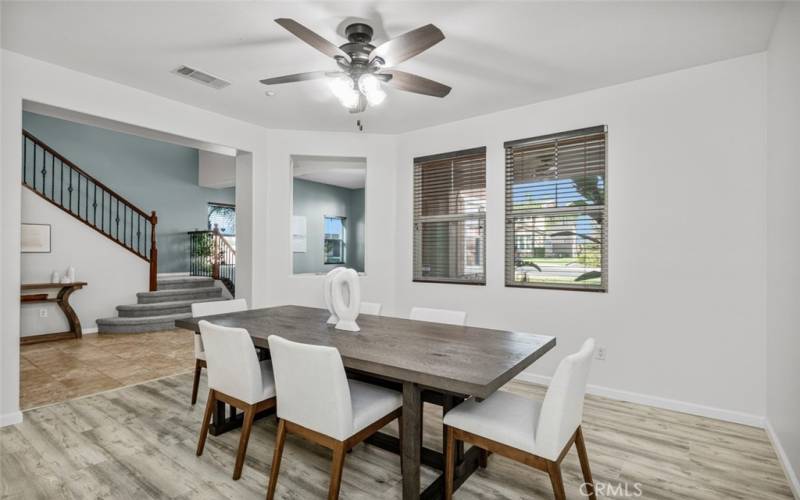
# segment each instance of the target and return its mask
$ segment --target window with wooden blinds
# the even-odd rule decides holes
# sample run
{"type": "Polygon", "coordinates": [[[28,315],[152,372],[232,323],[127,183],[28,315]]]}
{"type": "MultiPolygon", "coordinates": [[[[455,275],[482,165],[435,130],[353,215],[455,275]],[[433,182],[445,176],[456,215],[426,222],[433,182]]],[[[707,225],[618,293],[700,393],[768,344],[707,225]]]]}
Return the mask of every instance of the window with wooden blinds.
{"type": "Polygon", "coordinates": [[[577,290],[606,291],[607,287],[606,126],[600,126],[505,143],[506,183],[506,259],[505,264],[506,286],[552,288],[577,290]]]}
{"type": "Polygon", "coordinates": [[[486,148],[473,149],[419,158],[414,159],[414,230],[413,281],[472,284],[485,284],[485,264],[486,148]]]}

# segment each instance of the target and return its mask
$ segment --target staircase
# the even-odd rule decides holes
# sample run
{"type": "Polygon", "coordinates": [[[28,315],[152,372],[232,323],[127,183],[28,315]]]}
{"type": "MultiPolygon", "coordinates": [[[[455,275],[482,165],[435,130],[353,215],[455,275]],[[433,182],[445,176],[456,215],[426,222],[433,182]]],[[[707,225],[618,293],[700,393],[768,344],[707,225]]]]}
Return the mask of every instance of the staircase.
{"type": "Polygon", "coordinates": [[[22,185],[73,217],[142,259],[149,263],[149,290],[157,290],[157,268],[158,254],[156,236],[157,216],[155,210],[148,213],[133,204],[27,131],[23,129],[22,168],[22,185]]]}
{"type": "Polygon", "coordinates": [[[215,286],[215,279],[208,277],[182,276],[165,278],[160,276],[157,281],[157,290],[137,293],[137,304],[117,306],[118,317],[97,319],[98,333],[140,333],[164,330],[175,328],[175,320],[191,318],[191,307],[192,303],[227,300],[222,294],[222,288],[215,286]]]}

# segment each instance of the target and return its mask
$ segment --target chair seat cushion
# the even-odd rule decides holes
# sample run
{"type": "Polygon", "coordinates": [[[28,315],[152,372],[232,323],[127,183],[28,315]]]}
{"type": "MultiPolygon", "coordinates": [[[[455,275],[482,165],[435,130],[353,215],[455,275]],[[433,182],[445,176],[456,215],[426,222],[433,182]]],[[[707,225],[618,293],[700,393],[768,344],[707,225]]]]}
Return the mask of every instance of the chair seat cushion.
{"type": "Polygon", "coordinates": [[[389,414],[402,406],[402,395],[393,390],[355,380],[348,380],[350,390],[351,402],[353,413],[353,435],[389,414]]]}
{"type": "Polygon", "coordinates": [[[444,424],[536,455],[535,432],[541,408],[541,401],[533,400],[506,391],[497,391],[482,402],[477,402],[473,399],[469,399],[451,410],[444,416],[444,424]]]}
{"type": "Polygon", "coordinates": [[[205,352],[200,352],[195,354],[196,359],[206,361],[206,357],[205,352]]]}

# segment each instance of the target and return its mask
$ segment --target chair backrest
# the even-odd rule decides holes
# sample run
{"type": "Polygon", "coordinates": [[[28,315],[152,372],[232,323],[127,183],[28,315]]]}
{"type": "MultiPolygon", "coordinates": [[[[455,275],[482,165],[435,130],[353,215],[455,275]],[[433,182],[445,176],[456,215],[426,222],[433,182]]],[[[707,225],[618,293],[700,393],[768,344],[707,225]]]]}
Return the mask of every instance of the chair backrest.
{"type": "Polygon", "coordinates": [[[223,327],[204,320],[199,322],[199,326],[205,351],[208,374],[208,387],[250,404],[258,403],[263,394],[263,383],[260,365],[256,351],[249,334],[246,329],[223,327]]]}
{"type": "Polygon", "coordinates": [[[411,310],[410,319],[415,320],[449,324],[462,326],[465,325],[466,319],[466,312],[462,311],[417,307],[413,307],[411,310]]]}
{"type": "Polygon", "coordinates": [[[552,379],[542,404],[539,418],[535,434],[538,454],[550,460],[557,458],[567,441],[575,431],[582,421],[583,404],[590,367],[595,347],[595,339],[589,338],[583,344],[579,351],[564,358],[559,364],[552,379]]]}
{"type": "Polygon", "coordinates": [[[336,348],[303,344],[290,341],[272,334],[268,338],[276,386],[278,417],[339,440],[344,440],[351,436],[353,431],[353,415],[349,387],[340,354],[336,348]]]}
{"type": "MultiPolygon", "coordinates": [[[[191,306],[193,318],[221,314],[243,311],[248,309],[247,303],[245,299],[229,300],[193,303],[191,306]]],[[[194,342],[195,357],[198,358],[203,354],[204,349],[200,335],[194,335],[194,342]]]]}
{"type": "Polygon", "coordinates": [[[359,314],[375,315],[380,315],[382,307],[382,303],[363,302],[363,300],[360,304],[360,309],[359,314]]]}

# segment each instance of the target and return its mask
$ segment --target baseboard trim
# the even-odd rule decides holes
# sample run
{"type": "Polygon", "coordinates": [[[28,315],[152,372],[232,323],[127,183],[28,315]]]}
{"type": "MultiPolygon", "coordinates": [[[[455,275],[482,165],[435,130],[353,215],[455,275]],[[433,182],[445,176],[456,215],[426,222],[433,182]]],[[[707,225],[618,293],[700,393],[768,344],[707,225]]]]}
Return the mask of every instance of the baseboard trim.
{"type": "Polygon", "coordinates": [[[22,422],[22,413],[23,412],[19,411],[9,413],[0,415],[0,427],[3,427],[17,424],[22,422]]]}
{"type": "Polygon", "coordinates": [[[98,328],[96,327],[92,327],[90,328],[84,328],[82,329],[82,333],[83,335],[96,334],[98,333],[98,328]]]}
{"type": "Polygon", "coordinates": [[[190,276],[190,272],[171,272],[167,273],[158,273],[157,277],[161,278],[178,277],[183,277],[190,276]]]}
{"type": "MultiPolygon", "coordinates": [[[[722,409],[676,400],[594,385],[589,384],[587,388],[587,393],[616,400],[625,401],[684,413],[762,428],[765,426],[765,417],[736,411],[722,409]]],[[[522,381],[547,386],[550,382],[551,377],[523,372],[515,378],[522,381]]]]}
{"type": "Polygon", "coordinates": [[[782,445],[778,436],[767,416],[765,423],[765,429],[768,437],[777,453],[779,461],[782,466],[795,498],[800,500],[800,481],[782,445]]]}

